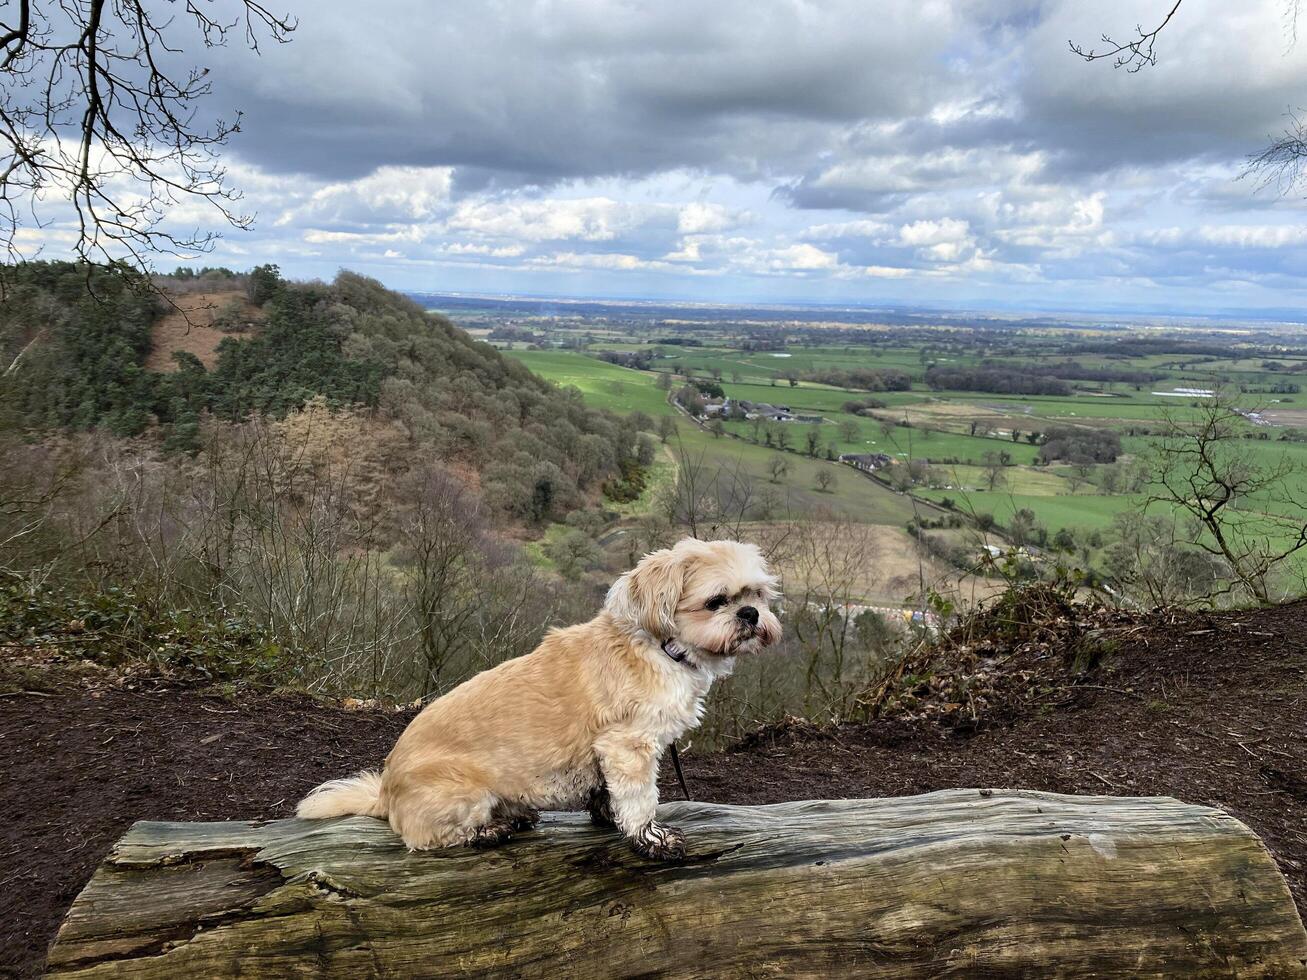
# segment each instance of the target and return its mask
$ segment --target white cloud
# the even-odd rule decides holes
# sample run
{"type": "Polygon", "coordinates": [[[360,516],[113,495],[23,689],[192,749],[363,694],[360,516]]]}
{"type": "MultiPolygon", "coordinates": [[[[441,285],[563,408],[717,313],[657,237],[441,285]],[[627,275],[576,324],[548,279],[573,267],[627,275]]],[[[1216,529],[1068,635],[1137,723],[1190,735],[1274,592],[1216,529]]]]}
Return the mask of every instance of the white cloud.
{"type": "Polygon", "coordinates": [[[457,242],[451,242],[439,246],[439,251],[448,255],[463,255],[484,256],[496,258],[514,258],[522,255],[526,250],[525,246],[519,244],[513,245],[495,246],[457,242]]]}
{"type": "Polygon", "coordinates": [[[1239,249],[1277,249],[1307,244],[1307,225],[1209,225],[1192,228],[1173,226],[1164,228],[1143,230],[1133,236],[1133,242],[1159,246],[1195,248],[1205,246],[1221,246],[1239,249]]]}
{"type": "Polygon", "coordinates": [[[310,228],[303,232],[302,239],[312,244],[333,244],[370,245],[399,242],[417,242],[422,240],[426,233],[422,226],[401,226],[391,231],[351,232],[347,231],[334,231],[310,228]]]}
{"type": "Polygon", "coordinates": [[[363,222],[372,223],[428,220],[447,204],[451,192],[453,169],[448,167],[413,167],[381,166],[367,176],[356,180],[330,183],[315,190],[307,199],[284,211],[275,221],[280,225],[332,222],[363,222]]]}
{"type": "Polygon", "coordinates": [[[950,218],[945,218],[937,221],[920,220],[902,226],[899,231],[899,237],[902,244],[910,246],[931,246],[941,244],[957,244],[970,238],[970,226],[968,221],[950,218]]]}
{"type": "Polygon", "coordinates": [[[1225,225],[1221,226],[1205,225],[1198,230],[1197,239],[1203,243],[1244,248],[1274,249],[1307,243],[1307,225],[1225,225]]]}
{"type": "Polygon", "coordinates": [[[788,270],[807,271],[836,269],[840,263],[837,255],[819,249],[809,243],[801,243],[771,250],[768,255],[767,264],[770,269],[781,271],[788,270]]]}
{"type": "Polygon", "coordinates": [[[1007,244],[1037,248],[1062,250],[1066,254],[1072,254],[1071,250],[1095,243],[1105,246],[1111,244],[1112,236],[1104,227],[1107,192],[1099,191],[1086,195],[1070,193],[1058,187],[1045,188],[1044,196],[1031,200],[1013,202],[1000,194],[996,195],[992,214],[995,238],[1007,244]]]}
{"type": "Polygon", "coordinates": [[[865,266],[863,271],[867,276],[875,278],[896,279],[905,278],[913,274],[913,270],[907,268],[876,265],[865,266]]]}
{"type": "Polygon", "coordinates": [[[676,230],[682,234],[694,234],[732,230],[748,222],[753,216],[747,212],[734,212],[720,204],[696,202],[682,206],[679,210],[676,230]]]}
{"type": "Polygon", "coordinates": [[[803,230],[800,237],[813,240],[824,240],[857,237],[875,240],[883,239],[896,233],[893,226],[886,222],[868,219],[859,219],[845,222],[813,225],[803,230]]]}
{"type": "Polygon", "coordinates": [[[531,266],[579,270],[587,269],[620,272],[676,271],[685,274],[713,274],[712,270],[699,270],[678,268],[660,259],[647,259],[633,254],[619,253],[566,251],[534,256],[525,261],[531,266]]]}
{"type": "Polygon", "coordinates": [[[621,233],[635,228],[649,218],[649,211],[644,207],[604,198],[583,198],[579,199],[521,199],[461,202],[445,221],[447,229],[488,237],[509,238],[532,242],[573,239],[594,242],[611,240],[621,233]]]}
{"type": "MultiPolygon", "coordinates": [[[[401,287],[500,291],[563,288],[674,295],[710,277],[722,296],[920,301],[923,280],[939,302],[1135,302],[1201,307],[1233,296],[1252,305],[1295,307],[1307,292],[1307,201],[1262,193],[1234,176],[1307,88],[1307,43],[1285,49],[1280,0],[1187,0],[1160,41],[1158,66],[1133,75],[1074,59],[1065,40],[1130,33],[1142,13],[1137,0],[1087,4],[1070,0],[891,0],[875,5],[875,31],[860,0],[631,4],[618,0],[562,0],[516,6],[387,0],[386,15],[360,35],[356,5],[322,0],[291,44],[255,60],[234,49],[213,52],[216,97],[248,110],[229,170],[260,222],[196,261],[277,262],[291,275],[330,276],[338,266],[359,267],[401,287]]],[[[203,203],[181,202],[167,217],[181,229],[215,226],[215,216],[203,203]]],[[[22,239],[60,253],[73,227],[63,216],[22,239]]]]}
{"type": "Polygon", "coordinates": [[[667,261],[686,262],[699,262],[703,257],[701,253],[701,242],[688,238],[683,240],[678,248],[674,251],[667,253],[664,257],[667,261]]]}

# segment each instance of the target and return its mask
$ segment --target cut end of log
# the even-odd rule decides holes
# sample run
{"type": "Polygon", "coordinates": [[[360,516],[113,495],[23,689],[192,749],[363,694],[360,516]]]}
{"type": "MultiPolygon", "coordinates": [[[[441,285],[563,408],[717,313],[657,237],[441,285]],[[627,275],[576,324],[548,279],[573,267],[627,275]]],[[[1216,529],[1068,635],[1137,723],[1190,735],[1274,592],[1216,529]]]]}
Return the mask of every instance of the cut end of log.
{"type": "Polygon", "coordinates": [[[658,818],[684,828],[691,844],[687,861],[674,865],[645,862],[615,835],[574,814],[548,814],[537,828],[496,849],[409,853],[385,823],[366,817],[250,823],[136,823],[115,847],[71,908],[48,957],[50,976],[449,976],[802,975],[935,976],[942,974],[1307,976],[1307,936],[1281,873],[1260,841],[1243,824],[1221,811],[1166,799],[1083,797],[1008,790],[950,790],[914,797],[741,807],[682,802],[662,805],[658,818]]]}

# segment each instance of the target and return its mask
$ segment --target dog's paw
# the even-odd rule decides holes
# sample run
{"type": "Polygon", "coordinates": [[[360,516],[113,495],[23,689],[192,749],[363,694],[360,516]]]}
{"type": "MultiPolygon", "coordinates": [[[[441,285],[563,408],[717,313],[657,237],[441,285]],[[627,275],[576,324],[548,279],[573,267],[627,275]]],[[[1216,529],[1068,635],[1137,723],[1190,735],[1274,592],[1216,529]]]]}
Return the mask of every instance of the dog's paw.
{"type": "Polygon", "coordinates": [[[477,828],[466,842],[467,846],[478,848],[489,848],[498,846],[511,839],[514,829],[514,824],[506,820],[499,820],[477,828]]]}
{"type": "Polygon", "coordinates": [[[591,791],[587,807],[592,823],[596,826],[607,828],[616,827],[616,821],[611,806],[611,802],[606,786],[591,791]]]}
{"type": "Polygon", "coordinates": [[[523,832],[531,830],[537,825],[540,815],[539,811],[533,808],[526,808],[515,813],[512,817],[510,823],[512,830],[518,832],[523,832]]]}
{"type": "Polygon", "coordinates": [[[686,840],[684,832],[677,828],[652,821],[631,837],[631,844],[636,853],[651,860],[670,861],[679,861],[684,859],[686,854],[686,840]]]}

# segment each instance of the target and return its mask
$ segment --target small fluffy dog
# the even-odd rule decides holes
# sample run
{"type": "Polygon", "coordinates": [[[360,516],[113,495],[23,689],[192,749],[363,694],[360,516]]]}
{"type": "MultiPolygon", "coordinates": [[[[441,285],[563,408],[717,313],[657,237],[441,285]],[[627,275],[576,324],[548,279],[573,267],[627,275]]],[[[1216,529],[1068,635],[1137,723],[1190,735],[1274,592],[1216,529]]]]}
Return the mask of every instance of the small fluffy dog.
{"type": "Polygon", "coordinates": [[[428,705],[403,732],[382,769],[324,783],[298,804],[297,816],[318,819],[355,813],[386,818],[410,849],[497,844],[534,825],[540,809],[587,809],[596,825],[617,827],[641,856],[673,861],[685,855],[684,833],[655,821],[659,761],[666,746],[700,721],[704,699],[715,679],[730,674],[736,658],[778,641],[782,628],[768,605],[777,598],[776,581],[756,545],[683,539],[672,548],[650,553],[612,585],[600,614],[587,623],[550,631],[534,652],[483,672],[428,705]]]}

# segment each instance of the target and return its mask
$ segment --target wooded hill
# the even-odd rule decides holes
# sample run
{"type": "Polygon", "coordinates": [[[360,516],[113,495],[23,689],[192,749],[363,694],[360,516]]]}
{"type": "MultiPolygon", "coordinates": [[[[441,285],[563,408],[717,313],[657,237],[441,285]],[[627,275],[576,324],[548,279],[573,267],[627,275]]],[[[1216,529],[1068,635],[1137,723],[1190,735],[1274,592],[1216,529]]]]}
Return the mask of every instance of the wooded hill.
{"type": "Polygon", "coordinates": [[[58,429],[104,430],[122,437],[156,432],[170,450],[195,452],[203,418],[237,422],[255,415],[279,419],[318,396],[332,407],[362,404],[400,422],[417,446],[444,461],[477,471],[487,500],[515,520],[542,521],[576,507],[608,480],[615,485],[634,473],[640,435],[634,423],[585,407],[575,393],[559,390],[518,363],[372,280],[342,271],[331,284],[283,282],[272,267],[260,267],[251,278],[224,273],[224,289],[245,288],[263,312],[259,331],[224,338],[211,371],[187,351],[173,354],[179,369],[168,374],[146,369],[153,323],[167,310],[167,291],[187,285],[186,279],[161,278],[163,296],[112,273],[63,262],[37,262],[8,270],[12,287],[0,306],[0,429],[36,432],[58,429]]]}

